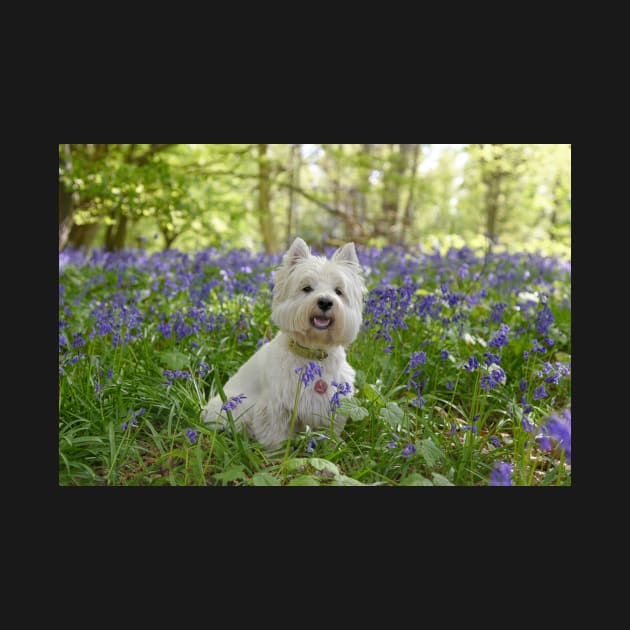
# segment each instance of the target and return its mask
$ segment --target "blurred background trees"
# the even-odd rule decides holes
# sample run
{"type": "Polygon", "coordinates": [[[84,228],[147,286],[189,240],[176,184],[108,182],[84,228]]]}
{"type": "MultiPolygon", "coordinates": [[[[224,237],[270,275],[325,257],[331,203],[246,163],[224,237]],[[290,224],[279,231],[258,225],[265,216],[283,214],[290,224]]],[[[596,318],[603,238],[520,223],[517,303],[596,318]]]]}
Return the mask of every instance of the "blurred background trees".
{"type": "Polygon", "coordinates": [[[152,250],[173,247],[186,251],[225,244],[273,252],[283,251],[297,234],[315,246],[351,240],[368,245],[402,244],[411,245],[431,239],[456,235],[466,242],[485,237],[508,244],[551,242],[570,247],[571,201],[571,144],[470,144],[448,145],[422,144],[59,144],[59,247],[103,247],[110,250],[142,246],[152,250]]]}

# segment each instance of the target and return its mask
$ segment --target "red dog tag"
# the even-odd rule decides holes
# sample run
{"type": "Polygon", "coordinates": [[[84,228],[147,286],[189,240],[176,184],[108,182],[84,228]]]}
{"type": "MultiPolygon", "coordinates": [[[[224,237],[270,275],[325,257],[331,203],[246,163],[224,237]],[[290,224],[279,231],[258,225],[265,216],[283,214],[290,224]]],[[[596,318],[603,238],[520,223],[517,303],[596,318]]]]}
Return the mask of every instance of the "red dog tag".
{"type": "Polygon", "coordinates": [[[314,383],[314,388],[316,392],[322,394],[326,392],[328,387],[328,386],[327,382],[321,379],[319,379],[314,383]]]}

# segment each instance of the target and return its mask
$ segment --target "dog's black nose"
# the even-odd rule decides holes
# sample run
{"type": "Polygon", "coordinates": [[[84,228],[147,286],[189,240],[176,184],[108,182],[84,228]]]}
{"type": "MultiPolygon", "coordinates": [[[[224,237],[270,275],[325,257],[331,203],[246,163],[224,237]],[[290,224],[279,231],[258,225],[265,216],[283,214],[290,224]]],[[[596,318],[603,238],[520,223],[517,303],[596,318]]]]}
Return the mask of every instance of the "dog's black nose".
{"type": "Polygon", "coordinates": [[[324,298],[320,298],[317,303],[319,308],[321,309],[321,311],[325,312],[330,309],[333,305],[333,304],[332,300],[324,298]]]}

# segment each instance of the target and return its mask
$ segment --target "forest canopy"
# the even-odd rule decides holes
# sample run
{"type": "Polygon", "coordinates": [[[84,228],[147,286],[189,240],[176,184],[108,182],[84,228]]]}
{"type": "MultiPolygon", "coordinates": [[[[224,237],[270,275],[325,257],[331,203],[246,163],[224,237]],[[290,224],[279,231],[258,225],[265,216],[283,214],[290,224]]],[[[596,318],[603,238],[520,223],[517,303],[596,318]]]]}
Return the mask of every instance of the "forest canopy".
{"type": "Polygon", "coordinates": [[[310,243],[323,244],[350,241],[367,245],[399,244],[407,246],[455,235],[467,242],[484,239],[529,249],[544,241],[565,250],[570,248],[571,204],[571,144],[90,144],[59,144],[59,251],[67,247],[84,248],[102,247],[110,252],[136,246],[154,250],[176,247],[183,251],[227,245],[275,253],[283,250],[297,234],[310,243]]]}

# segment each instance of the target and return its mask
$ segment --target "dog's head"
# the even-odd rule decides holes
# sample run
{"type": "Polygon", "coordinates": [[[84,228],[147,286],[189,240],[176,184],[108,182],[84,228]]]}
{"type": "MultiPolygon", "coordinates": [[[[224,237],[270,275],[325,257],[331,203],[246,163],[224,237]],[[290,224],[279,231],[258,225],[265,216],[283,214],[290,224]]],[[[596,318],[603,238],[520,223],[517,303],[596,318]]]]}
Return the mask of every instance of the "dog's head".
{"type": "Polygon", "coordinates": [[[293,334],[299,342],[309,346],[349,345],[356,337],[362,321],[363,296],[365,289],[354,243],[348,243],[336,251],[330,259],[312,255],[306,243],[300,238],[296,238],[284,256],[282,263],[275,273],[272,306],[272,320],[282,331],[293,334]]]}

